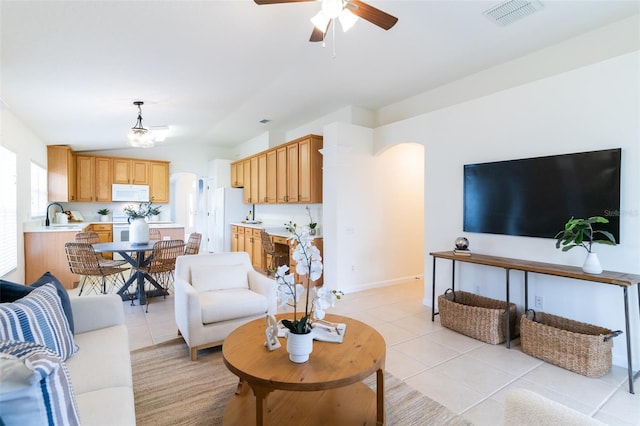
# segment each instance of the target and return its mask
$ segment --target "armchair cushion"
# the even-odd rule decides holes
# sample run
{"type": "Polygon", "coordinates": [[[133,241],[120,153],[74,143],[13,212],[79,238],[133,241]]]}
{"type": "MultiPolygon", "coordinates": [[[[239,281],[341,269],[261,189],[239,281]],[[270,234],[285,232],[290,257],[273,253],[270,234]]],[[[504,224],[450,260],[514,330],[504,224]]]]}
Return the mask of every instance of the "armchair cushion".
{"type": "Polygon", "coordinates": [[[233,265],[217,265],[200,265],[192,267],[191,273],[192,277],[192,286],[199,292],[214,291],[228,289],[248,289],[247,271],[246,266],[241,264],[233,265]]]}
{"type": "Polygon", "coordinates": [[[202,320],[203,324],[208,324],[264,314],[267,310],[267,298],[259,293],[246,289],[236,288],[200,293],[200,302],[202,309],[202,320]]]}

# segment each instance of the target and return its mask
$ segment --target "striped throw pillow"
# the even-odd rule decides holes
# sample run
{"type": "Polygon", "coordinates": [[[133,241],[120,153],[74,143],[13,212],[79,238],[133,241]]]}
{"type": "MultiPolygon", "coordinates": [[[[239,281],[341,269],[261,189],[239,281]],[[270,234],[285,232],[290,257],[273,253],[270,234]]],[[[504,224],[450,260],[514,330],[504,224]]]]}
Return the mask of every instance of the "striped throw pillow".
{"type": "Polygon", "coordinates": [[[74,395],[69,374],[65,364],[60,358],[47,348],[37,343],[9,340],[0,342],[0,412],[3,424],[10,425],[43,425],[54,426],[58,425],[71,426],[80,425],[77,406],[74,395]]]}
{"type": "Polygon", "coordinates": [[[45,346],[51,350],[63,360],[69,359],[78,349],[74,341],[67,319],[63,312],[62,304],[53,284],[48,283],[35,289],[23,298],[11,303],[0,303],[0,340],[17,340],[37,343],[45,346]]]}

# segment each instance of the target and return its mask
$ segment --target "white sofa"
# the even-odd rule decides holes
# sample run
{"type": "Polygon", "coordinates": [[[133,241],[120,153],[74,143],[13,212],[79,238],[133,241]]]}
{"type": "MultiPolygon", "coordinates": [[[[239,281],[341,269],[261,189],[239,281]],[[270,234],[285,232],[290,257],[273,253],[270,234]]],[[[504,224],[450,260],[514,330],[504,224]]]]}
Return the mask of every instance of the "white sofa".
{"type": "Polygon", "coordinates": [[[234,329],[251,320],[263,317],[268,313],[274,315],[277,309],[275,281],[255,271],[246,252],[228,252],[222,253],[204,254],[178,257],[176,263],[174,288],[175,292],[175,318],[180,332],[190,349],[191,360],[197,360],[197,350],[221,345],[223,341],[234,329]]]}
{"type": "Polygon", "coordinates": [[[123,301],[116,295],[71,297],[75,329],[74,341],[79,347],[79,351],[66,361],[78,408],[81,424],[86,426],[101,425],[135,425],[136,421],[128,333],[124,320],[123,301]]]}

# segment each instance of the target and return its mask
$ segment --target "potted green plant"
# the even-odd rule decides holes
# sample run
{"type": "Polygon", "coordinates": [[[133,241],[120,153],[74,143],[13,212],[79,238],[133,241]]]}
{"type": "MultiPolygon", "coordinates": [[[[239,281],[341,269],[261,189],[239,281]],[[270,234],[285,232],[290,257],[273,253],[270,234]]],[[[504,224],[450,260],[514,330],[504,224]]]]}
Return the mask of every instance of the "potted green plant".
{"type": "Polygon", "coordinates": [[[101,215],[101,221],[104,222],[108,222],[109,220],[109,216],[110,210],[107,208],[102,208],[97,211],[98,214],[101,215]]]}
{"type": "Polygon", "coordinates": [[[161,211],[161,206],[153,207],[150,206],[149,213],[149,217],[150,221],[157,221],[159,220],[159,216],[161,211]]]}
{"type": "Polygon", "coordinates": [[[615,239],[610,232],[593,228],[593,224],[604,224],[609,223],[609,220],[600,216],[594,216],[587,219],[575,218],[573,217],[567,221],[563,230],[556,234],[556,248],[561,249],[565,252],[575,247],[583,247],[587,252],[587,257],[583,266],[584,272],[595,274],[601,273],[602,269],[596,253],[592,251],[593,244],[617,245],[615,239]],[[599,236],[603,238],[596,238],[599,236]]]}
{"type": "Polygon", "coordinates": [[[317,229],[317,222],[315,222],[311,214],[310,208],[307,206],[304,208],[306,208],[309,218],[309,225],[308,223],[309,231],[309,235],[313,235],[312,236],[316,235],[317,229]]]}

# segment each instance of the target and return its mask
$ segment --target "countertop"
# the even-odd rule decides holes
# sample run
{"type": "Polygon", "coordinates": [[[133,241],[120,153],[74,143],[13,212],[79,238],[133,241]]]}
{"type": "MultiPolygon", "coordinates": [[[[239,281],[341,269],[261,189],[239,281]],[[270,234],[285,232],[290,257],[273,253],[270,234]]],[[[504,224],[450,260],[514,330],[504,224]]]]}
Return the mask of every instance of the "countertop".
{"type": "MultiPolygon", "coordinates": [[[[272,225],[266,224],[256,224],[240,222],[232,222],[231,225],[240,226],[247,228],[263,229],[269,234],[274,236],[278,236],[288,238],[292,237],[292,234],[283,226],[272,225]]],[[[322,238],[322,236],[319,232],[318,234],[313,237],[317,238],[322,238]]]]}
{"type": "MultiPolygon", "coordinates": [[[[108,224],[112,225],[117,224],[124,224],[127,222],[108,222],[97,221],[93,222],[74,222],[66,224],[54,224],[48,227],[40,225],[30,224],[25,224],[23,232],[28,233],[37,233],[42,232],[46,233],[53,232],[81,232],[90,225],[108,224]]],[[[163,221],[158,222],[150,222],[149,224],[150,228],[182,228],[184,225],[163,221]]]]}

